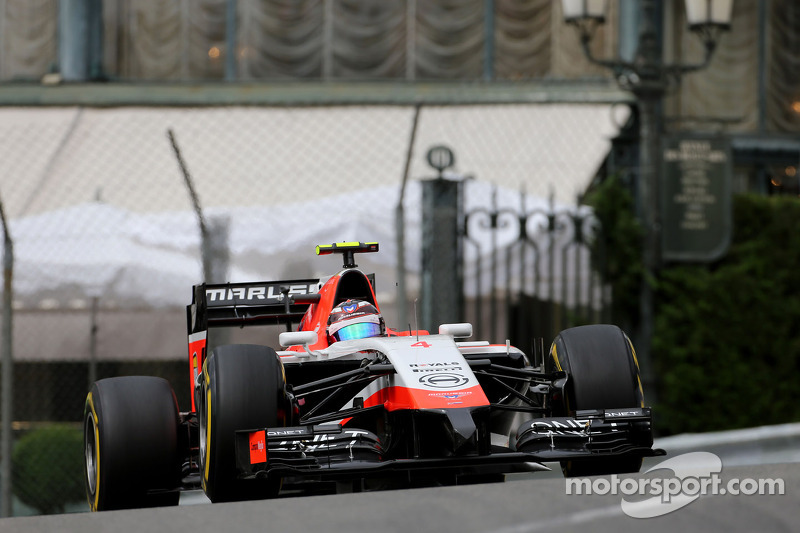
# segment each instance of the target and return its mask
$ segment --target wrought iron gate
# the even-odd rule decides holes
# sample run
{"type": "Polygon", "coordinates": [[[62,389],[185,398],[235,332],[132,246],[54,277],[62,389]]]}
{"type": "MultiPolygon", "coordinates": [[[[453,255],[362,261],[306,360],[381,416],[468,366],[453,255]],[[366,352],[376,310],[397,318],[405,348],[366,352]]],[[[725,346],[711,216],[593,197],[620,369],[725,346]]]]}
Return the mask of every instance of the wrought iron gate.
{"type": "MultiPolygon", "coordinates": [[[[547,343],[562,329],[577,325],[607,321],[611,290],[603,286],[592,262],[602,260],[602,254],[596,250],[593,256],[590,246],[594,236],[600,233],[599,223],[587,207],[557,208],[551,198],[547,205],[529,209],[525,191],[519,193],[519,208],[498,207],[497,189],[493,187],[489,205],[472,208],[463,214],[460,231],[463,272],[463,320],[473,323],[476,338],[499,342],[509,339],[513,344],[528,351],[534,338],[543,337],[547,343]]],[[[469,181],[461,185],[469,187],[469,181]]]]}

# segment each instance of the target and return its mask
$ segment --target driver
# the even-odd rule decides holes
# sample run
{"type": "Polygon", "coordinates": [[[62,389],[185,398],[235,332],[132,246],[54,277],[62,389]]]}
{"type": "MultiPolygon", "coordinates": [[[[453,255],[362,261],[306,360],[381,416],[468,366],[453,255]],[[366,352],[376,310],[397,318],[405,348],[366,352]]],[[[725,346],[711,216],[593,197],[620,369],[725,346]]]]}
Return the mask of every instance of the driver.
{"type": "Polygon", "coordinates": [[[385,324],[383,318],[374,305],[362,300],[349,299],[333,308],[329,317],[327,332],[329,344],[339,341],[381,336],[385,335],[385,324]]]}

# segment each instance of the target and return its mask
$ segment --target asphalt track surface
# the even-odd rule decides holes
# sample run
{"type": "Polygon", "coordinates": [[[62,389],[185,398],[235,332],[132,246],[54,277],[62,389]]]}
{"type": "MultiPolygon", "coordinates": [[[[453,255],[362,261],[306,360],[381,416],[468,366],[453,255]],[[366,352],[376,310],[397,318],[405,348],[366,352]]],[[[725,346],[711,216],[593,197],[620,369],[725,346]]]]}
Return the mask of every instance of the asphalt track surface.
{"type": "MultiPolygon", "coordinates": [[[[637,519],[626,515],[621,508],[621,499],[642,500],[647,496],[566,494],[566,480],[549,473],[512,476],[504,483],[303,497],[291,497],[265,501],[192,505],[167,508],[0,519],[0,532],[28,533],[37,532],[209,532],[377,532],[417,533],[480,532],[517,533],[559,531],[626,532],[753,531],[768,532],[779,531],[794,532],[800,529],[800,463],[724,467],[720,476],[724,484],[733,479],[782,479],[785,495],[703,495],[684,507],[662,516],[637,519]]],[[[619,477],[641,479],[652,478],[654,473],[619,477]]]]}

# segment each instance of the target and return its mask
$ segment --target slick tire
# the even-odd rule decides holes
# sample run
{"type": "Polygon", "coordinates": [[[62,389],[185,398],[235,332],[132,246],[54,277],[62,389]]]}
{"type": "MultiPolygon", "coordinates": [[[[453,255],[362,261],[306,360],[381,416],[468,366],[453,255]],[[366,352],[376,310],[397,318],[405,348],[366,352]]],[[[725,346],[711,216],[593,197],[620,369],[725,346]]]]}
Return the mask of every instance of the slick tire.
{"type": "MultiPolygon", "coordinates": [[[[631,342],[621,329],[612,325],[587,325],[564,330],[557,336],[551,348],[548,360],[549,370],[564,370],[568,376],[560,414],[571,416],[578,410],[642,407],[644,403],[638,364],[631,342]]],[[[570,477],[638,472],[642,462],[641,458],[616,458],[603,461],[562,461],[561,466],[565,476],[570,477]]]]}
{"type": "Polygon", "coordinates": [[[200,427],[200,470],[203,489],[212,502],[234,501],[266,498],[276,496],[280,489],[280,479],[250,481],[237,479],[235,460],[235,431],[258,428],[284,426],[286,414],[285,378],[282,365],[275,351],[268,347],[255,345],[225,345],[215,349],[204,364],[202,382],[197,410],[200,427]]]}
{"type": "Polygon", "coordinates": [[[179,418],[177,401],[169,382],[161,378],[141,376],[106,378],[94,383],[86,399],[84,413],[84,477],[88,502],[92,511],[96,511],[177,505],[180,497],[181,461],[178,446],[178,432],[179,418]]]}

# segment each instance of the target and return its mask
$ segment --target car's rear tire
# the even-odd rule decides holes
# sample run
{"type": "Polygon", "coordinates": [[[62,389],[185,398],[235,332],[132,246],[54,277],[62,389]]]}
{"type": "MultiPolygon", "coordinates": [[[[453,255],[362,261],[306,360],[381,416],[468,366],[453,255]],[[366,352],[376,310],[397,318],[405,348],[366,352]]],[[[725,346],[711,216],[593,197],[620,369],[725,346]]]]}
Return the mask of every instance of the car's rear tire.
{"type": "Polygon", "coordinates": [[[204,364],[203,377],[197,408],[200,427],[200,469],[203,489],[212,502],[258,499],[276,496],[280,489],[280,479],[248,481],[237,479],[235,460],[235,431],[285,425],[286,411],[285,379],[282,365],[275,351],[268,347],[255,345],[225,345],[215,349],[204,364]]]}
{"type": "MultiPolygon", "coordinates": [[[[557,336],[551,348],[548,363],[550,370],[564,370],[568,375],[560,414],[571,416],[578,410],[642,407],[644,403],[638,364],[633,347],[627,336],[619,327],[611,325],[589,325],[566,329],[557,336]]],[[[642,462],[641,458],[622,457],[613,459],[584,461],[564,461],[560,464],[566,477],[638,472],[642,462]]]]}
{"type": "Polygon", "coordinates": [[[84,417],[85,481],[87,497],[92,511],[177,505],[180,497],[181,467],[178,446],[178,431],[179,419],[177,401],[169,382],[161,378],[141,376],[106,378],[94,383],[85,403],[84,417]]]}

